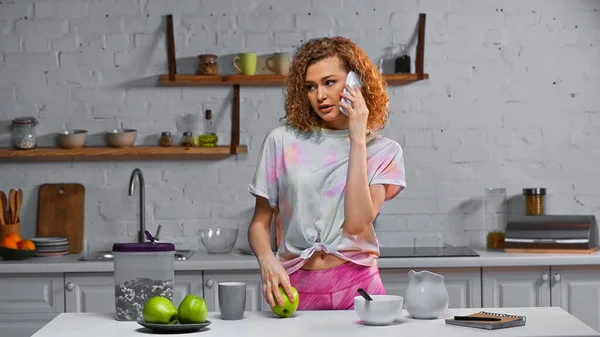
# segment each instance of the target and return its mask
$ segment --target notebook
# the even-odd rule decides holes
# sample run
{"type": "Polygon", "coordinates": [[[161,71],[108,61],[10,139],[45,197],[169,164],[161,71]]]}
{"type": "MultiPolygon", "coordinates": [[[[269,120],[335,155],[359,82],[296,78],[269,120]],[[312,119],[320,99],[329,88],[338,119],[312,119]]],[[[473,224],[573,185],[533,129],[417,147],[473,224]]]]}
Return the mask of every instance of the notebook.
{"type": "Polygon", "coordinates": [[[524,316],[511,315],[502,313],[494,313],[490,312],[480,311],[480,312],[465,316],[468,317],[483,317],[500,318],[500,321],[479,321],[459,320],[455,320],[454,317],[445,320],[446,324],[469,327],[485,329],[492,330],[505,328],[514,327],[525,325],[526,317],[524,316]]]}

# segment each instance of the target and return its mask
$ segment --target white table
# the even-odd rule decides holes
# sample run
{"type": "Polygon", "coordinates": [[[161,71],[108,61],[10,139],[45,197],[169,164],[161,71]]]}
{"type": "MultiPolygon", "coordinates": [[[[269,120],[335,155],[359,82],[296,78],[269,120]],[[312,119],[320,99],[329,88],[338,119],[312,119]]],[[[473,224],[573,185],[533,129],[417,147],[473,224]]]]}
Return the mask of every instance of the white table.
{"type": "MultiPolygon", "coordinates": [[[[211,312],[207,318],[213,323],[205,330],[181,336],[195,335],[206,337],[261,337],[276,335],[288,337],[301,336],[346,337],[355,336],[366,337],[371,335],[380,337],[419,336],[458,336],[462,337],[479,336],[521,336],[525,337],[560,336],[600,336],[600,334],[559,307],[535,307],[531,308],[490,308],[450,309],[438,320],[412,320],[405,310],[394,325],[376,327],[363,325],[354,311],[299,311],[292,318],[281,319],[268,312],[246,312],[243,320],[235,321],[225,321],[220,319],[220,314],[211,312]],[[527,316],[527,321],[525,326],[493,330],[487,330],[447,325],[442,318],[473,313],[481,310],[527,316]]],[[[121,337],[140,336],[151,331],[134,322],[124,322],[116,321],[113,314],[85,313],[62,313],[37,332],[31,337],[104,337],[113,335],[121,337]]]]}

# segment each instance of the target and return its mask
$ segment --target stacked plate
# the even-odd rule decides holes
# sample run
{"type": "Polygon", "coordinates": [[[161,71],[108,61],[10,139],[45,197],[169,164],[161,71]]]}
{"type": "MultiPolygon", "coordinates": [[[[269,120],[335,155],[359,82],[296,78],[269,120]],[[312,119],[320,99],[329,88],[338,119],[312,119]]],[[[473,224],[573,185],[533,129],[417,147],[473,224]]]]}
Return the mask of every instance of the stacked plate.
{"type": "Polygon", "coordinates": [[[31,239],[34,243],[36,247],[36,256],[44,257],[55,256],[62,256],[68,254],[69,246],[68,239],[63,237],[39,237],[37,238],[33,238],[31,239]]]}

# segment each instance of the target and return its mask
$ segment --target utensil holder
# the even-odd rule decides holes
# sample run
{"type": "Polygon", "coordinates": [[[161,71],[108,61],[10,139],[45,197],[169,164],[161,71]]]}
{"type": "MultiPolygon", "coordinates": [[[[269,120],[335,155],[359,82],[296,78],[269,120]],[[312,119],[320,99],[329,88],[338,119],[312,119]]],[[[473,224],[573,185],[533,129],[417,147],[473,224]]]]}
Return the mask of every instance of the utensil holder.
{"type": "Polygon", "coordinates": [[[0,224],[0,239],[2,239],[2,238],[10,233],[14,232],[20,235],[20,223],[18,222],[14,224],[0,224]]]}

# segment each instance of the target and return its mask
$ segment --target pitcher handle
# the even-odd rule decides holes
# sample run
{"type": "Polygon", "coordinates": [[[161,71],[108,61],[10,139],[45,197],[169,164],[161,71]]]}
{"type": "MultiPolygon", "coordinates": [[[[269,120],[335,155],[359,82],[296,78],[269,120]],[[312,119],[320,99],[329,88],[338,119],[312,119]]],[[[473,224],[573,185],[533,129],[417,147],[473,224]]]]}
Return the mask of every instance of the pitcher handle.
{"type": "Polygon", "coordinates": [[[271,55],[273,56],[268,57],[265,63],[266,68],[270,71],[276,73],[277,71],[272,63],[275,61],[275,55],[271,55]]]}
{"type": "Polygon", "coordinates": [[[233,60],[233,64],[236,69],[240,72],[242,72],[242,70],[240,68],[239,64],[238,64],[240,60],[240,57],[239,56],[235,56],[233,60]]]}

